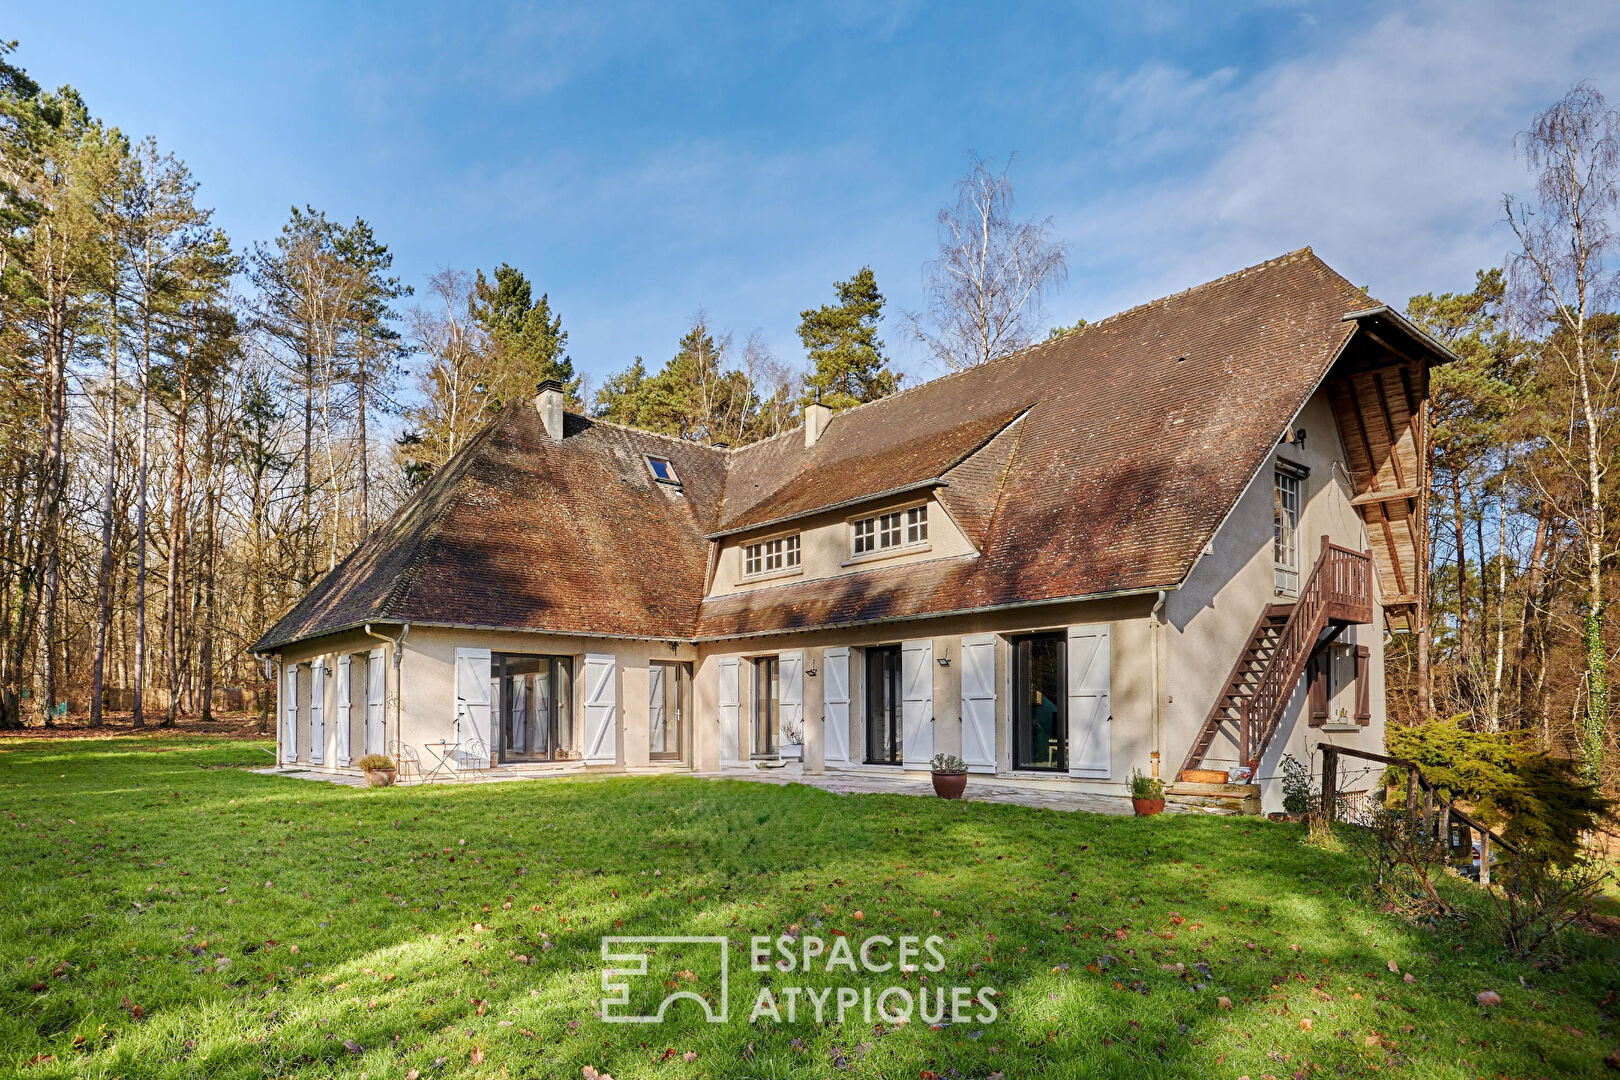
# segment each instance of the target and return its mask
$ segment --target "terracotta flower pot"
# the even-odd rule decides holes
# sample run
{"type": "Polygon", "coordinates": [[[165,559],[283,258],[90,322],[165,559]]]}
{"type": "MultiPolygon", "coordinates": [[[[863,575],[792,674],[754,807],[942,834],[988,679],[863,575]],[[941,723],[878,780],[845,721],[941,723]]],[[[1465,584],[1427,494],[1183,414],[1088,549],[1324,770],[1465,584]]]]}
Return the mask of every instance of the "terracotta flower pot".
{"type": "Polygon", "coordinates": [[[382,787],[393,786],[398,772],[394,769],[382,770],[368,770],[363,771],[368,787],[382,787]]]}
{"type": "Polygon", "coordinates": [[[931,772],[932,783],[937,796],[948,799],[960,799],[964,792],[967,780],[967,773],[958,773],[954,774],[931,772]]]}
{"type": "Polygon", "coordinates": [[[1155,799],[1133,798],[1131,800],[1136,816],[1152,816],[1161,813],[1165,808],[1166,800],[1162,798],[1155,799]]]}

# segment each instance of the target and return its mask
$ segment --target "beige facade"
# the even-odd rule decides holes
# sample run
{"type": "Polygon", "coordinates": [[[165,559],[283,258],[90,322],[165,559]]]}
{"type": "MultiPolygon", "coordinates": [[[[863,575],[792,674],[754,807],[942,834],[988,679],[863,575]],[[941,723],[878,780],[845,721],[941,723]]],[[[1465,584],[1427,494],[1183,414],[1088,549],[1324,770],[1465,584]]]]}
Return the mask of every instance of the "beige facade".
{"type": "MultiPolygon", "coordinates": [[[[281,652],[283,706],[277,730],[283,759],[326,770],[351,769],[363,752],[414,752],[421,770],[431,769],[447,744],[484,743],[488,758],[461,760],[461,767],[502,769],[514,763],[501,743],[501,697],[491,657],[564,657],[572,675],[568,708],[579,730],[579,754],[554,761],[522,763],[539,771],[714,772],[760,765],[755,739],[760,660],[775,660],[778,710],[770,763],[797,760],[806,771],[853,770],[879,774],[923,770],[936,752],[966,758],[974,772],[1123,796],[1133,770],[1173,778],[1265,605],[1293,599],[1280,585],[1274,543],[1277,462],[1299,481],[1298,571],[1308,576],[1322,538],[1359,551],[1368,549],[1366,529],[1356,510],[1334,416],[1324,395],[1317,394],[1290,427],[1306,436],[1281,445],[1251,483],[1179,588],[841,628],[706,642],[589,638],[423,625],[410,626],[394,663],[399,624],[300,642],[281,652]],[[1024,635],[1060,634],[1072,672],[1080,662],[1101,681],[1077,690],[1070,678],[1069,769],[1059,773],[1019,769],[1013,755],[1014,641],[1024,635]],[[889,645],[901,649],[903,759],[898,765],[867,762],[866,657],[889,645]],[[679,755],[654,761],[648,749],[654,664],[691,664],[691,686],[679,755]],[[369,673],[374,664],[384,672],[383,745],[376,745],[377,719],[369,673]],[[470,679],[490,682],[488,716],[480,720],[463,686],[470,679]],[[289,672],[296,672],[296,698],[287,698],[289,672]],[[320,685],[319,716],[310,696],[320,685]]],[[[720,595],[848,573],[873,561],[851,556],[852,522],[875,514],[927,505],[928,541],[878,556],[894,563],[973,556],[976,550],[937,501],[913,494],[809,517],[787,529],[767,527],[720,543],[710,593],[720,595]],[[742,559],[746,545],[792,532],[800,538],[799,567],[749,580],[742,559]]],[[[1309,764],[1320,741],[1379,749],[1384,728],[1382,620],[1348,629],[1338,647],[1369,646],[1372,712],[1369,724],[1339,718],[1347,688],[1338,688],[1327,726],[1309,727],[1303,679],[1258,771],[1265,810],[1281,807],[1280,764],[1285,753],[1309,764]]],[[[1236,747],[1218,742],[1209,757],[1237,759],[1236,747]]]]}

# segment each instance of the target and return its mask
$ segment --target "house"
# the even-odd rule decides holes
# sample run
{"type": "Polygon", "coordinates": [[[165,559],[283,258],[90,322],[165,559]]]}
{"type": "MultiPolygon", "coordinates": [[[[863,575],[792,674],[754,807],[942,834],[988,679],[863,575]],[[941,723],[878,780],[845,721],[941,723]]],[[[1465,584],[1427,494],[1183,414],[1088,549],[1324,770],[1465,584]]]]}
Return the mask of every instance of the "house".
{"type": "Polygon", "coordinates": [[[1422,533],[1428,369],[1451,354],[1305,249],[1134,309],[1006,357],[837,414],[812,403],[799,428],[739,449],[698,445],[565,413],[557,384],[499,416],[254,646],[281,669],[280,761],[345,770],[365,751],[401,752],[426,772],[447,754],[461,768],[535,771],[706,772],[774,766],[901,775],[946,752],[1006,781],[1122,795],[1133,770],[1165,776],[1178,792],[1279,803],[1283,754],[1309,762],[1319,741],[1379,750],[1384,736],[1384,641],[1415,626],[1424,591],[1422,533]]]}

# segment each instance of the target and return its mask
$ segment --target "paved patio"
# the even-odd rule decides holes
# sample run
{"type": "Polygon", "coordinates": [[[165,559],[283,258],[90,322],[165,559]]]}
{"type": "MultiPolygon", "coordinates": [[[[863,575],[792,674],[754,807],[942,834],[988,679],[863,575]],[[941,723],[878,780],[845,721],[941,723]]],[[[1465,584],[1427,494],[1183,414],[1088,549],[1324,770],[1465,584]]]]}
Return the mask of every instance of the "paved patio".
{"type": "MultiPolygon", "coordinates": [[[[900,794],[934,798],[931,779],[913,774],[876,774],[839,770],[807,775],[796,762],[774,768],[738,767],[700,774],[673,770],[645,770],[611,775],[676,775],[712,780],[720,779],[782,785],[798,783],[840,794],[900,794]]],[[[1078,811],[1125,816],[1134,813],[1128,798],[1071,791],[1061,780],[987,778],[973,775],[968,782],[964,800],[1001,803],[1062,811],[1078,811]]],[[[590,775],[578,768],[568,769],[505,766],[461,774],[457,779],[432,781],[453,786],[590,775]]],[[[280,766],[250,771],[361,788],[365,785],[364,777],[316,771],[302,766],[280,766]]],[[[1171,802],[1165,807],[1168,813],[1218,813],[1222,811],[1171,802]]],[[[418,786],[423,782],[413,780],[400,786],[418,786]]]]}

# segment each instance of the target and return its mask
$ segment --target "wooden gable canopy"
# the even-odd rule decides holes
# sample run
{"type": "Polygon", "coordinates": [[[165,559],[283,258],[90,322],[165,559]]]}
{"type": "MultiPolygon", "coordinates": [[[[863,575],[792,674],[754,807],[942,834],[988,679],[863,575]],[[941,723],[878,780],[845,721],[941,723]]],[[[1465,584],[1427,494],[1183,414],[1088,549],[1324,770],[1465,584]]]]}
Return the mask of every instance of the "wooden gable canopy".
{"type": "Polygon", "coordinates": [[[1426,406],[1429,390],[1429,366],[1456,358],[1448,349],[1390,309],[1381,307],[1346,315],[1344,320],[1357,322],[1358,329],[1327,379],[1326,388],[1345,451],[1353,488],[1352,502],[1366,523],[1387,628],[1395,632],[1415,629],[1426,593],[1425,496],[1428,485],[1426,406]]]}

